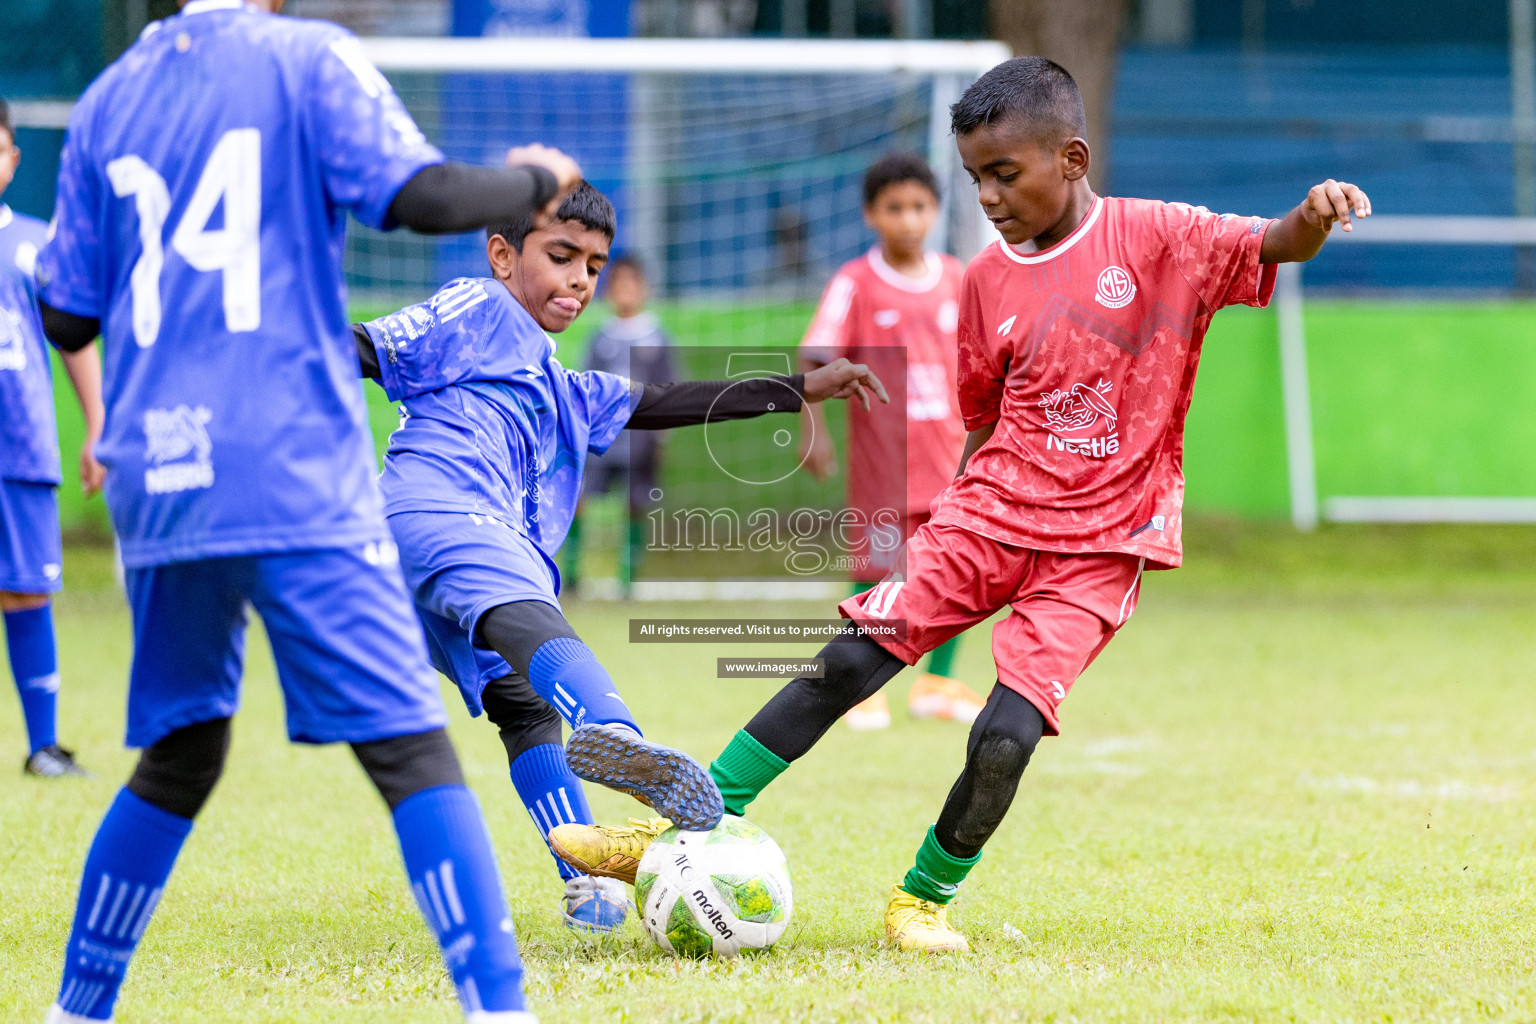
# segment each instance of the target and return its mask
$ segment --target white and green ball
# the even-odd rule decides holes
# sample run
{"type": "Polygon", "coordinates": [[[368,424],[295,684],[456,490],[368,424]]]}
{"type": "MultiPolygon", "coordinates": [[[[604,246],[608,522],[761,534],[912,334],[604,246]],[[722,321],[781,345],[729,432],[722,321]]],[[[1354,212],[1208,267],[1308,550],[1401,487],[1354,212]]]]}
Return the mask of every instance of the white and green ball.
{"type": "Polygon", "coordinates": [[[650,844],[639,865],[635,885],[635,896],[643,927],[663,950],[679,956],[726,958],[768,948],[780,938],[793,913],[793,893],[786,860],[778,845],[763,831],[744,819],[727,815],[710,831],[667,830],[650,844]]]}

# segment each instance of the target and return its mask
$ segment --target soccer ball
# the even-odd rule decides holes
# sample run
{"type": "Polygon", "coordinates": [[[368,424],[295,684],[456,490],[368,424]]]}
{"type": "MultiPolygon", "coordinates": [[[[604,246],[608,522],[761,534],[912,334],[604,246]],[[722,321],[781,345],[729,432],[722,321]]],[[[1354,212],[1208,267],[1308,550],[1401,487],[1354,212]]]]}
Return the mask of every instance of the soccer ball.
{"type": "Polygon", "coordinates": [[[663,950],[678,956],[727,958],[770,947],[782,934],[793,912],[792,887],[785,857],[775,842],[756,826],[742,818],[727,815],[710,831],[666,830],[649,845],[638,868],[634,891],[642,926],[663,950]]]}

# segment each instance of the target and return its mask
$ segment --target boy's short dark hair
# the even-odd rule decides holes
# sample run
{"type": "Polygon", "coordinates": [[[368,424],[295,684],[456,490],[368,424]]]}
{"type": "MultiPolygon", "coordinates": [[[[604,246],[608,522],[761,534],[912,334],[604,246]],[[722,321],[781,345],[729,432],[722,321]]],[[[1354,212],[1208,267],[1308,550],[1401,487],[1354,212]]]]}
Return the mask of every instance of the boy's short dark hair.
{"type": "Polygon", "coordinates": [[[885,155],[873,163],[866,171],[862,180],[862,194],[863,204],[866,208],[872,206],[882,190],[891,185],[911,180],[923,186],[938,200],[941,194],[936,177],[925,159],[917,152],[899,152],[885,155]]]}
{"type": "Polygon", "coordinates": [[[605,271],[607,276],[610,280],[616,271],[627,270],[635,272],[643,281],[646,277],[644,264],[638,256],[629,252],[623,252],[613,256],[606,264],[605,271]]]}
{"type": "Polygon", "coordinates": [[[1062,67],[1049,59],[1031,56],[1013,58],[994,67],[967,88],[958,102],[951,106],[952,132],[957,136],[966,134],[984,125],[1010,121],[1041,143],[1052,148],[1073,137],[1087,137],[1086,116],[1080,92],[1072,76],[1062,67]]]}
{"type": "MultiPolygon", "coordinates": [[[[554,220],[576,222],[589,229],[605,234],[611,242],[616,230],[616,213],[609,199],[588,182],[583,181],[560,203],[554,220]]],[[[490,225],[487,229],[487,238],[500,235],[521,254],[524,241],[533,228],[533,215],[529,214],[516,221],[490,225]]]]}
{"type": "Polygon", "coordinates": [[[0,129],[3,129],[12,142],[14,142],[15,134],[9,107],[6,101],[0,97],[0,129]]]}

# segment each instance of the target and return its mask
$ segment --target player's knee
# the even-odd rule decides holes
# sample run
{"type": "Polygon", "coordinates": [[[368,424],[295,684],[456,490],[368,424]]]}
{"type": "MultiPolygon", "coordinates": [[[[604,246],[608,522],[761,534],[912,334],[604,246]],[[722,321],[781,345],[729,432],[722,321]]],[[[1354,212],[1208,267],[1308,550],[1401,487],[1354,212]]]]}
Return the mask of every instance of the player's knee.
{"type": "Polygon", "coordinates": [[[1011,778],[1015,780],[1022,774],[1045,732],[1045,721],[1038,709],[1028,700],[1008,687],[997,685],[973,730],[968,761],[981,776],[1002,779],[1011,778]]]}
{"type": "Polygon", "coordinates": [[[851,701],[850,706],[870,696],[898,673],[903,666],[902,661],[856,629],[851,627],[842,631],[821,650],[820,655],[824,664],[824,673],[821,679],[806,679],[808,686],[851,701]]]}
{"type": "Polygon", "coordinates": [[[544,601],[519,601],[495,607],[481,616],[478,627],[478,640],[497,652],[519,673],[526,677],[536,652],[549,641],[558,637],[579,638],[559,608],[544,601]]]}
{"type": "Polygon", "coordinates": [[[228,750],[230,734],[230,719],[221,718],[184,727],[171,733],[143,751],[126,787],[140,798],[159,808],[188,819],[195,818],[211,794],[222,773],[228,750]]]}
{"type": "Polygon", "coordinates": [[[554,708],[534,691],[525,677],[512,675],[488,683],[482,695],[482,702],[489,720],[498,727],[501,739],[507,751],[509,763],[532,747],[549,744],[560,744],[562,739],[562,720],[554,708]]]}
{"type": "Polygon", "coordinates": [[[977,744],[970,759],[970,765],[974,770],[978,788],[990,788],[1011,783],[1016,784],[1026,768],[1033,753],[1034,745],[1018,737],[1004,734],[990,734],[983,737],[977,744]]]}
{"type": "Polygon", "coordinates": [[[447,785],[464,785],[464,777],[455,751],[444,729],[351,745],[353,752],[391,810],[411,796],[424,790],[447,785]]]}

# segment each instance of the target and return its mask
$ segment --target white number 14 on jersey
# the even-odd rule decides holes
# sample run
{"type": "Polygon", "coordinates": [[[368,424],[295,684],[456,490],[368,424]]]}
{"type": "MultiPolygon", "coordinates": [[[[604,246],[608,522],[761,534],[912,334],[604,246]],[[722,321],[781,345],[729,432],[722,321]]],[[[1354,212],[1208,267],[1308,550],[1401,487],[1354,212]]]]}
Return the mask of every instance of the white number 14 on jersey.
{"type": "MultiPolygon", "coordinates": [[[[234,333],[255,331],[260,325],[260,261],[261,181],[259,128],[230,129],[219,139],[202,171],[188,206],[172,235],[170,247],[197,271],[222,273],[222,301],[227,331],[234,333]],[[223,203],[224,227],[212,231],[206,227],[221,199],[223,203]]],[[[129,155],[112,160],[105,168],[115,194],[121,198],[134,197],[141,253],[130,274],[134,338],[141,348],[155,344],[162,319],[160,280],[164,262],[162,238],[171,203],[166,180],[138,156],[129,155]]]]}

